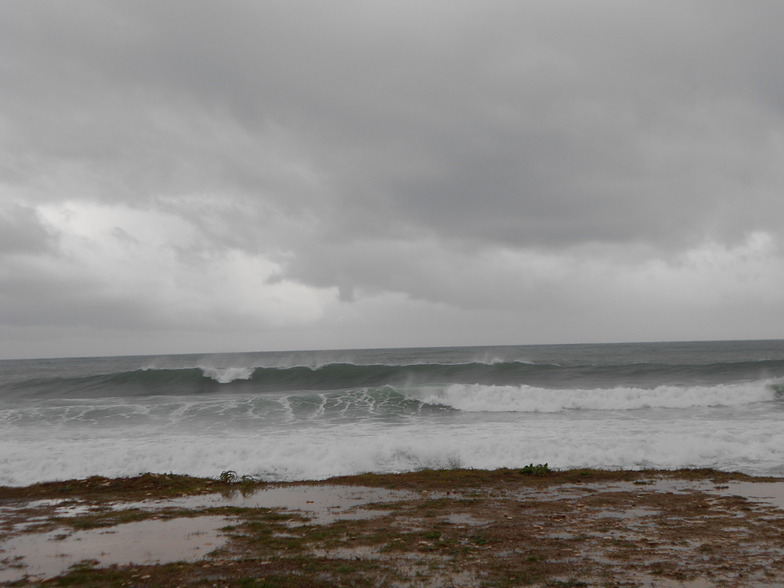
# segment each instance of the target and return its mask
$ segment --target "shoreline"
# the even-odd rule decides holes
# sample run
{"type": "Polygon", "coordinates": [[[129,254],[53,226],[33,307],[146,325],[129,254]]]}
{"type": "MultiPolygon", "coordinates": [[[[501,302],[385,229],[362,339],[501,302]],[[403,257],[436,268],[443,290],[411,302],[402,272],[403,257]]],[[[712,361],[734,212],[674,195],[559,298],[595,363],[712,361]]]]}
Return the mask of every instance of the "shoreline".
{"type": "Polygon", "coordinates": [[[0,585],[75,584],[93,586],[123,585],[320,586],[518,586],[772,586],[784,583],[784,478],[766,478],[709,470],[555,470],[530,469],[472,470],[430,470],[397,474],[363,474],[310,482],[268,483],[223,476],[213,479],[164,474],[146,474],[130,478],[91,478],[0,489],[0,585]]]}

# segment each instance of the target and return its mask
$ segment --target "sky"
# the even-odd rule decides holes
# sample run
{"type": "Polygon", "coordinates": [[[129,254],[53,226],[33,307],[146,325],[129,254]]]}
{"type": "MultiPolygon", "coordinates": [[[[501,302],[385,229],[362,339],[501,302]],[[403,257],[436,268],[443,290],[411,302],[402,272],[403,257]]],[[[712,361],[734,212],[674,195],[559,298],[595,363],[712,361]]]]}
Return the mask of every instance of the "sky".
{"type": "Polygon", "coordinates": [[[784,313],[784,55],[784,3],[777,0],[558,1],[372,0],[299,1],[5,0],[0,12],[0,358],[376,347],[781,338],[784,313]]]}

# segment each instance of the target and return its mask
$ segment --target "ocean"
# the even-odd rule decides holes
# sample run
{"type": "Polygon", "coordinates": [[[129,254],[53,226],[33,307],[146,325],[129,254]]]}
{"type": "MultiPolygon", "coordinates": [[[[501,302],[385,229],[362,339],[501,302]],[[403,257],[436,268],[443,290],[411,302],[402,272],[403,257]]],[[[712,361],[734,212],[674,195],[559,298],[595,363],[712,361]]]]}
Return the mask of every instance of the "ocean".
{"type": "Polygon", "coordinates": [[[552,468],[661,468],[708,467],[757,475],[784,475],[784,341],[704,342],[424,348],[14,360],[0,361],[0,485],[18,485],[91,476],[128,476],[145,472],[174,473],[216,477],[225,469],[271,481],[314,479],[364,472],[398,472],[429,468],[500,468],[546,463],[552,468]]]}

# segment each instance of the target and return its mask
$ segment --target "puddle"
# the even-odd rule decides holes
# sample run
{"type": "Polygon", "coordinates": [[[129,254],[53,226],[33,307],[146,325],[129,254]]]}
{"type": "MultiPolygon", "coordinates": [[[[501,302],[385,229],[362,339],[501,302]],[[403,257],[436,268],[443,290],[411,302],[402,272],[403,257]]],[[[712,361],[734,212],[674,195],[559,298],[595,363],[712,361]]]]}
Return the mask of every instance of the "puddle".
{"type": "Polygon", "coordinates": [[[467,513],[456,513],[450,514],[443,518],[450,523],[460,526],[484,526],[490,523],[490,521],[478,519],[467,513]]]}
{"type": "MultiPolygon", "coordinates": [[[[0,583],[13,582],[24,577],[45,578],[62,574],[73,564],[86,560],[95,560],[99,566],[151,563],[199,559],[226,543],[226,538],[217,531],[230,520],[221,516],[201,516],[201,517],[143,521],[116,525],[109,528],[79,531],[67,534],[61,529],[43,533],[25,533],[0,541],[0,583]]],[[[173,508],[196,510],[212,507],[269,508],[295,512],[309,518],[306,523],[292,522],[292,526],[303,524],[329,524],[338,520],[366,519],[386,515],[392,511],[361,508],[370,504],[410,500],[417,497],[416,493],[376,488],[347,486],[297,485],[271,487],[246,495],[240,493],[191,496],[169,499],[113,504],[114,511],[136,508],[151,511],[173,508]]],[[[5,507],[0,515],[12,532],[18,533],[28,526],[53,516],[72,517],[88,513],[96,506],[74,501],[45,500],[5,507]],[[24,511],[27,517],[25,522],[13,520],[24,511]],[[40,517],[30,517],[31,511],[42,513],[40,517]]]]}
{"type": "Polygon", "coordinates": [[[740,496],[749,500],[766,504],[778,508],[784,509],[784,482],[729,481],[725,483],[718,484],[708,481],[699,481],[664,479],[658,479],[649,484],[634,487],[641,490],[648,489],[660,492],[685,493],[694,492],[701,492],[725,497],[732,496],[740,496]]]}
{"type": "Polygon", "coordinates": [[[283,509],[300,513],[309,518],[308,524],[327,524],[344,519],[366,519],[387,515],[390,511],[361,509],[361,506],[376,503],[384,503],[410,500],[418,496],[413,492],[370,487],[314,485],[310,486],[276,486],[245,495],[238,492],[230,495],[216,494],[183,497],[175,499],[122,504],[122,508],[162,509],[167,508],[201,509],[211,507],[231,507],[283,509]]]}
{"type": "Polygon", "coordinates": [[[227,525],[229,520],[224,517],[207,516],[166,520],[149,520],[118,525],[113,527],[86,531],[78,531],[64,537],[61,530],[45,533],[20,535],[0,544],[2,555],[0,566],[0,582],[14,582],[26,576],[40,579],[61,575],[72,565],[85,560],[96,560],[99,566],[162,563],[185,560],[190,561],[200,559],[225,543],[226,537],[219,533],[219,529],[227,525]]]}
{"type": "Polygon", "coordinates": [[[78,512],[82,510],[86,510],[89,507],[79,500],[71,499],[42,499],[23,503],[26,508],[38,509],[39,508],[55,508],[63,513],[78,512]]]}
{"type": "Polygon", "coordinates": [[[607,518],[624,519],[639,518],[656,515],[660,513],[660,511],[647,508],[629,508],[631,509],[619,510],[605,510],[597,512],[594,516],[598,518],[607,518]]]}
{"type": "Polygon", "coordinates": [[[527,499],[531,498],[541,501],[578,498],[595,491],[608,492],[631,492],[642,493],[651,492],[681,494],[700,492],[721,496],[739,496],[779,508],[784,509],[784,482],[760,482],[730,481],[720,484],[705,480],[688,480],[663,478],[647,480],[643,483],[626,482],[606,483],[582,483],[578,485],[565,485],[555,489],[549,489],[545,491],[533,492],[528,489],[513,492],[512,497],[519,499],[527,499]]]}
{"type": "Polygon", "coordinates": [[[738,495],[754,501],[761,502],[779,508],[784,509],[784,482],[730,482],[724,487],[718,488],[714,487],[711,492],[720,494],[724,496],[729,496],[738,495]]]}

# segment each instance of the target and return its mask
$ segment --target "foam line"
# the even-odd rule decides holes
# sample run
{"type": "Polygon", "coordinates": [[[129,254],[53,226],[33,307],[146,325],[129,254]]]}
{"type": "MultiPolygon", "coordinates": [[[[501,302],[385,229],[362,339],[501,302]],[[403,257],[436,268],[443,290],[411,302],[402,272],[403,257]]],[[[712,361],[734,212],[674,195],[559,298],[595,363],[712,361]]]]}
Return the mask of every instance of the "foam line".
{"type": "Polygon", "coordinates": [[[41,481],[84,477],[92,475],[125,476],[146,472],[172,472],[214,477],[227,468],[273,480],[302,480],[365,472],[397,472],[428,468],[480,468],[519,467],[528,463],[549,463],[551,467],[656,468],[709,467],[760,475],[784,474],[784,433],[777,418],[757,421],[751,430],[743,420],[656,419],[644,421],[606,418],[578,421],[543,414],[520,423],[486,422],[435,425],[426,430],[416,425],[382,427],[350,423],[245,434],[230,430],[208,434],[201,432],[173,434],[161,430],[135,431],[131,436],[115,430],[93,431],[91,436],[65,428],[31,432],[24,438],[0,438],[0,485],[22,485],[41,481]]]}
{"type": "Polygon", "coordinates": [[[422,392],[413,392],[413,396],[426,403],[446,406],[467,412],[556,412],[566,410],[630,410],[648,408],[686,408],[741,405],[776,400],[775,390],[765,382],[746,384],[684,387],[672,386],[659,386],[652,389],[622,387],[607,389],[565,389],[556,390],[527,386],[497,386],[456,384],[440,389],[430,388],[422,392]]]}

